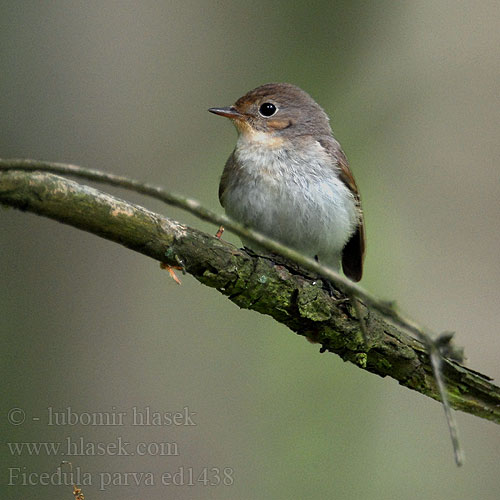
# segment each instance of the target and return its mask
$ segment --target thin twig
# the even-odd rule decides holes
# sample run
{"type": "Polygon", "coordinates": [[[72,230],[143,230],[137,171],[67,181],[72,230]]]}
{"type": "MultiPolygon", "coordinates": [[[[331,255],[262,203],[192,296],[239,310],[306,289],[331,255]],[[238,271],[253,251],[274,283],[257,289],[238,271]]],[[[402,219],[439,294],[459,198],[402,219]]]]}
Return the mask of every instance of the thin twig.
{"type": "Polygon", "coordinates": [[[428,331],[395,309],[392,303],[379,300],[358,285],[343,277],[333,270],[320,264],[315,260],[308,257],[236,222],[226,216],[217,214],[205,208],[195,200],[171,193],[161,188],[124,177],[84,168],[74,165],[23,159],[0,160],[0,170],[14,170],[43,171],[75,176],[89,180],[129,189],[162,201],[170,205],[184,209],[203,220],[224,226],[239,236],[248,239],[273,252],[280,254],[286,258],[294,261],[307,270],[314,272],[337,284],[350,295],[354,298],[354,303],[363,334],[367,342],[366,327],[361,312],[361,308],[356,298],[362,299],[367,306],[376,310],[399,326],[410,332],[428,348],[431,359],[431,364],[443,405],[449,428],[457,464],[462,465],[462,453],[460,449],[455,422],[452,416],[444,382],[441,375],[442,357],[441,350],[428,331]]]}
{"type": "Polygon", "coordinates": [[[450,406],[448,396],[442,376],[442,355],[440,349],[434,344],[432,344],[430,352],[430,359],[438,388],[441,395],[443,408],[447,422],[454,453],[454,458],[457,466],[462,466],[464,462],[464,454],[461,448],[458,433],[458,427],[450,406]]]}

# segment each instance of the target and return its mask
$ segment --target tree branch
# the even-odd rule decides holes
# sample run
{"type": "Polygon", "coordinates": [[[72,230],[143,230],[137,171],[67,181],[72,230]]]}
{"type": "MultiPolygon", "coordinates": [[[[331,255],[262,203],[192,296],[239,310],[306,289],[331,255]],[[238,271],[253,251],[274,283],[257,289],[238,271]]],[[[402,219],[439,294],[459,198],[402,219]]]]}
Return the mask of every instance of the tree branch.
{"type": "MultiPolygon", "coordinates": [[[[0,173],[0,203],[51,218],[116,242],[161,262],[177,266],[179,259],[184,263],[185,270],[202,283],[218,290],[239,306],[269,315],[295,332],[322,344],[322,350],[338,354],[341,358],[382,377],[390,376],[403,385],[435,399],[440,400],[429,353],[423,344],[388,322],[378,313],[361,306],[371,344],[368,349],[363,341],[355,311],[346,294],[337,289],[331,294],[318,277],[309,275],[287,262],[278,263],[274,257],[259,256],[180,223],[119,199],[95,189],[55,175],[37,172],[8,171],[0,173]]],[[[450,359],[443,359],[442,367],[448,395],[452,407],[500,424],[500,389],[492,384],[487,377],[469,369],[450,359]]]]}
{"type": "Polygon", "coordinates": [[[329,268],[291,248],[229,218],[206,209],[196,201],[167,191],[159,187],[125,177],[96,170],[86,169],[75,165],[27,159],[14,159],[4,160],[0,159],[0,170],[12,170],[41,171],[73,176],[131,190],[143,194],[188,211],[203,220],[221,225],[243,238],[250,240],[262,247],[300,265],[304,269],[317,273],[340,286],[343,292],[348,292],[352,296],[361,298],[367,306],[379,311],[383,315],[411,333],[425,345],[431,348],[438,348],[439,353],[446,347],[452,355],[451,336],[447,333],[433,341],[433,335],[397,310],[394,302],[380,300],[373,296],[357,284],[329,268]]]}

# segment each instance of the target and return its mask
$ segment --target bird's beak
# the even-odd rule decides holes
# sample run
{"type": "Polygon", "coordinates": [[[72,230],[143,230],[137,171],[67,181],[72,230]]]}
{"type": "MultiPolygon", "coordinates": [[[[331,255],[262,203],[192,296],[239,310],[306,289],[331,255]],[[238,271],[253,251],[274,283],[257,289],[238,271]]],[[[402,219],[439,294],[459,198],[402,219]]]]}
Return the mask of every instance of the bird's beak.
{"type": "Polygon", "coordinates": [[[244,115],[231,106],[232,107],[212,108],[208,109],[209,112],[222,116],[232,119],[239,119],[243,118],[244,115]]]}

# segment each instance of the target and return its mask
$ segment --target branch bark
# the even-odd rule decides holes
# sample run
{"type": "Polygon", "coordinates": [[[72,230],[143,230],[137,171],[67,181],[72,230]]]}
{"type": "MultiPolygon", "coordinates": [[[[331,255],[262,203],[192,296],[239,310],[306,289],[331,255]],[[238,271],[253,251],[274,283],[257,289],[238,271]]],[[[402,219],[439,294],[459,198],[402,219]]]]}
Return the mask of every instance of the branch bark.
{"type": "MultiPolygon", "coordinates": [[[[429,354],[424,345],[383,318],[380,314],[361,305],[361,309],[371,343],[368,349],[364,342],[356,312],[348,296],[336,288],[331,294],[321,279],[303,271],[292,264],[270,256],[259,256],[180,223],[114,197],[98,190],[52,174],[11,170],[0,173],[0,203],[48,217],[108,239],[159,261],[176,266],[181,259],[187,271],[202,283],[217,289],[240,307],[253,310],[269,315],[295,332],[322,344],[322,350],[338,354],[341,358],[382,377],[390,376],[403,385],[435,399],[440,400],[429,354]]],[[[441,363],[451,407],[500,424],[500,388],[492,384],[489,378],[465,367],[449,358],[441,363]]]]}

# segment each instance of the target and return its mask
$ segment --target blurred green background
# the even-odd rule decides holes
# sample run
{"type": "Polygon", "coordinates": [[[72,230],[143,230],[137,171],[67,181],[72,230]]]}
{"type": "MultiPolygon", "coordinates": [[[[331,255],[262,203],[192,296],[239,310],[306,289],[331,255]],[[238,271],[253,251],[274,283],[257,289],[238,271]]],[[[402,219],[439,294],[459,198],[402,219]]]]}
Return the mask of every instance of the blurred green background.
{"type": "MultiPolygon", "coordinates": [[[[396,299],[405,312],[436,331],[453,330],[472,367],[499,379],[500,185],[498,126],[500,61],[499,2],[409,1],[236,2],[232,1],[104,1],[0,2],[0,156],[45,159],[68,162],[138,178],[193,197],[218,212],[217,181],[237,136],[229,123],[206,112],[208,107],[228,105],[251,88],[270,81],[291,81],[308,91],[329,113],[334,132],[347,153],[362,194],[367,223],[368,249],[364,286],[382,298],[396,299]]],[[[264,316],[240,309],[187,275],[179,287],[153,261],[91,235],[33,215],[2,209],[0,213],[0,296],[1,362],[2,498],[71,499],[70,486],[41,485],[38,473],[55,471],[62,457],[13,452],[4,442],[118,442],[176,443],[179,456],[74,456],[69,458],[93,483],[84,487],[85,498],[278,499],[498,498],[500,483],[500,427],[462,413],[456,413],[468,462],[461,470],[455,466],[441,405],[386,379],[381,379],[329,355],[264,316]],[[127,412],[123,427],[48,426],[48,407],[61,412],[71,406],[73,412],[127,412]],[[196,426],[131,426],[132,407],[162,412],[193,411],[196,426]],[[229,467],[230,486],[206,486],[195,480],[206,470],[229,467]],[[161,473],[179,471],[193,468],[194,486],[162,486],[161,473]],[[127,482],[124,472],[151,472],[156,485],[103,486],[99,481],[127,482]],[[8,410],[22,408],[27,419],[20,426],[9,423],[8,410]],[[33,485],[21,485],[29,473],[33,485]]],[[[174,209],[123,191],[113,193],[213,234],[217,228],[174,209]]]]}

